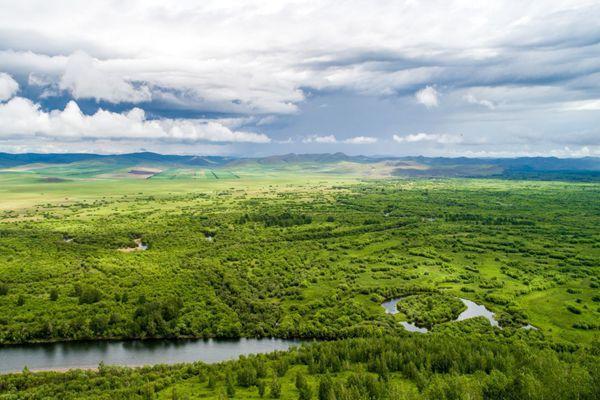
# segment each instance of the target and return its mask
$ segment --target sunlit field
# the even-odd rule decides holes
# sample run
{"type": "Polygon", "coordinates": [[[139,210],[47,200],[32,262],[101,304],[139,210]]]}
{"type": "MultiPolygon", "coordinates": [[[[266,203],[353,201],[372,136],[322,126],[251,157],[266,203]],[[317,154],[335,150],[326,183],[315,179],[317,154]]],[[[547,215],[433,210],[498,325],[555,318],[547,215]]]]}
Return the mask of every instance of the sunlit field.
{"type": "MultiPolygon", "coordinates": [[[[597,341],[600,318],[598,259],[599,188],[598,184],[456,179],[420,180],[368,180],[358,177],[321,174],[301,176],[284,173],[227,179],[102,179],[43,182],[27,173],[2,174],[0,265],[0,341],[5,344],[44,341],[125,338],[207,338],[274,337],[324,340],[408,335],[399,321],[423,323],[432,331],[422,336],[458,340],[465,335],[501,343],[545,343],[572,351],[597,341]],[[458,322],[453,321],[462,309],[458,298],[471,300],[493,311],[502,329],[494,328],[482,317],[458,322]],[[396,315],[386,314],[380,303],[394,297],[410,297],[396,315]]],[[[208,396],[216,390],[201,381],[174,385],[184,393],[208,396]]],[[[306,368],[299,365],[282,374],[283,393],[295,393],[294,375],[306,368]]],[[[400,373],[397,390],[418,391],[410,379],[400,373]]],[[[183,373],[172,366],[165,373],[183,373]]],[[[333,380],[345,379],[347,373],[342,373],[333,380]]],[[[165,396],[173,396],[169,384],[165,396]]]]}

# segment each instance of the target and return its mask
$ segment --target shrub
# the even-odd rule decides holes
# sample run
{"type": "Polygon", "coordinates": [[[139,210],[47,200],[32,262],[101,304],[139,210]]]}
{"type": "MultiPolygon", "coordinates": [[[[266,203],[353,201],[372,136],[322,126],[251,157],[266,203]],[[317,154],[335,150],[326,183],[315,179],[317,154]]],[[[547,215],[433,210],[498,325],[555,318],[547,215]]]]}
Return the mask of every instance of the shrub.
{"type": "Polygon", "coordinates": [[[80,291],[79,298],[79,304],[92,304],[97,302],[101,300],[102,294],[97,288],[93,287],[82,287],[80,291]]]}
{"type": "Polygon", "coordinates": [[[270,388],[270,397],[276,399],[280,398],[281,396],[281,384],[278,379],[275,378],[271,383],[270,388]]]}
{"type": "Polygon", "coordinates": [[[581,310],[575,306],[569,305],[568,304],[567,309],[574,314],[581,314],[581,310]]]}

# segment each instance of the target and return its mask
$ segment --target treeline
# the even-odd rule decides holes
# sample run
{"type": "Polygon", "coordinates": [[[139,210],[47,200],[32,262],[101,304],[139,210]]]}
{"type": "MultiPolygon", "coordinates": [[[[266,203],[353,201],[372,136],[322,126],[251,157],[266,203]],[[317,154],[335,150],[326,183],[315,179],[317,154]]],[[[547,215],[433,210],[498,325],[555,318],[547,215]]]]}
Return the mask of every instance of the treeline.
{"type": "Polygon", "coordinates": [[[310,215],[302,214],[293,214],[287,211],[277,214],[244,214],[236,221],[240,224],[244,224],[248,222],[256,222],[261,223],[266,227],[271,227],[275,226],[282,227],[288,227],[308,224],[312,223],[312,218],[310,215]]]}
{"type": "Polygon", "coordinates": [[[531,226],[536,224],[532,221],[526,220],[520,217],[508,216],[498,216],[474,214],[464,213],[459,214],[451,214],[445,215],[445,220],[448,222],[456,222],[461,221],[476,222],[485,225],[508,225],[531,226]]]}
{"type": "Polygon", "coordinates": [[[390,337],[314,343],[283,353],[243,357],[236,361],[212,365],[199,363],[170,366],[162,365],[137,369],[101,366],[97,371],[46,372],[0,375],[0,399],[42,399],[49,398],[72,399],[212,399],[279,398],[307,400],[446,399],[515,399],[600,399],[600,353],[597,346],[573,353],[562,353],[514,339],[491,339],[486,336],[454,336],[434,334],[425,336],[390,337]]]}

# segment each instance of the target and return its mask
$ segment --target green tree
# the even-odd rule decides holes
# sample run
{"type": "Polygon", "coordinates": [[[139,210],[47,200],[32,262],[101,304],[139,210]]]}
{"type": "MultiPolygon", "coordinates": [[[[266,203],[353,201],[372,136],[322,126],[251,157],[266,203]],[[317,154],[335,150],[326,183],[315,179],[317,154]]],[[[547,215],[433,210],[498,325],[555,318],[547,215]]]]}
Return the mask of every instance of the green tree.
{"type": "Polygon", "coordinates": [[[0,283],[0,296],[4,296],[8,294],[9,290],[9,288],[8,284],[4,283],[0,283]]]}
{"type": "Polygon", "coordinates": [[[57,301],[59,296],[59,293],[57,289],[56,288],[52,288],[50,291],[49,297],[50,301],[57,301]]]}
{"type": "Polygon", "coordinates": [[[299,400],[308,400],[312,399],[312,397],[313,393],[311,388],[310,385],[307,384],[303,386],[298,390],[299,392],[299,400]]]}
{"type": "Polygon", "coordinates": [[[270,388],[270,397],[276,399],[280,398],[281,396],[281,384],[277,378],[274,378],[271,383],[270,388]]]}
{"type": "Polygon", "coordinates": [[[155,392],[154,385],[150,383],[146,383],[143,390],[143,394],[144,400],[154,400],[155,396],[155,392]]]}
{"type": "Polygon", "coordinates": [[[300,372],[296,375],[295,384],[296,388],[299,393],[299,400],[310,400],[312,397],[312,390],[304,374],[300,372]]]}
{"type": "Polygon", "coordinates": [[[256,384],[257,380],[257,371],[253,366],[248,363],[244,363],[244,365],[238,370],[237,375],[237,381],[239,386],[246,387],[252,386],[256,384]]]}
{"type": "Polygon", "coordinates": [[[226,374],[226,392],[228,397],[231,398],[235,396],[235,387],[233,374],[234,373],[230,372],[226,374]]]}
{"type": "Polygon", "coordinates": [[[97,315],[92,318],[89,325],[90,329],[95,333],[99,335],[103,334],[108,328],[109,324],[109,317],[105,315],[97,315]]]}
{"type": "Polygon", "coordinates": [[[209,389],[214,389],[216,386],[217,381],[216,377],[214,373],[210,373],[208,377],[208,383],[207,385],[209,389]]]}
{"type": "Polygon", "coordinates": [[[266,390],[266,385],[264,381],[263,380],[259,380],[257,385],[258,391],[259,396],[262,398],[264,397],[266,390]]]}
{"type": "Polygon", "coordinates": [[[325,376],[320,379],[318,389],[318,400],[335,400],[335,397],[333,381],[330,376],[325,376]]]}
{"type": "Polygon", "coordinates": [[[99,289],[94,287],[86,286],[81,288],[79,296],[79,304],[92,304],[98,302],[102,298],[102,294],[99,289]]]}

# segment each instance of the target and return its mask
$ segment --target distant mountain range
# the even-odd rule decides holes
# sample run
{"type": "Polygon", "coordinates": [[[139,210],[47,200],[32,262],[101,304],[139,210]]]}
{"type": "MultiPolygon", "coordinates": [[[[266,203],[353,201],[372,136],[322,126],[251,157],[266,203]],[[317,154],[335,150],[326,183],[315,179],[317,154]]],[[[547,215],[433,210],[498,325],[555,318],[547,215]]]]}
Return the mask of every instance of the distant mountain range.
{"type": "Polygon", "coordinates": [[[342,153],[306,154],[288,154],[254,158],[211,156],[164,155],[148,152],[113,155],[83,154],[42,154],[30,153],[20,154],[0,153],[0,169],[20,168],[30,165],[50,167],[58,165],[103,166],[102,171],[106,172],[106,167],[111,166],[123,169],[136,167],[165,169],[184,168],[232,169],[250,167],[267,167],[275,169],[295,166],[299,169],[306,167],[313,169],[319,166],[372,164],[372,169],[380,168],[392,176],[445,177],[496,177],[526,179],[561,179],[590,181],[600,180],[600,157],[572,158],[536,157],[504,158],[490,158],[403,157],[350,156],[342,153]]]}

